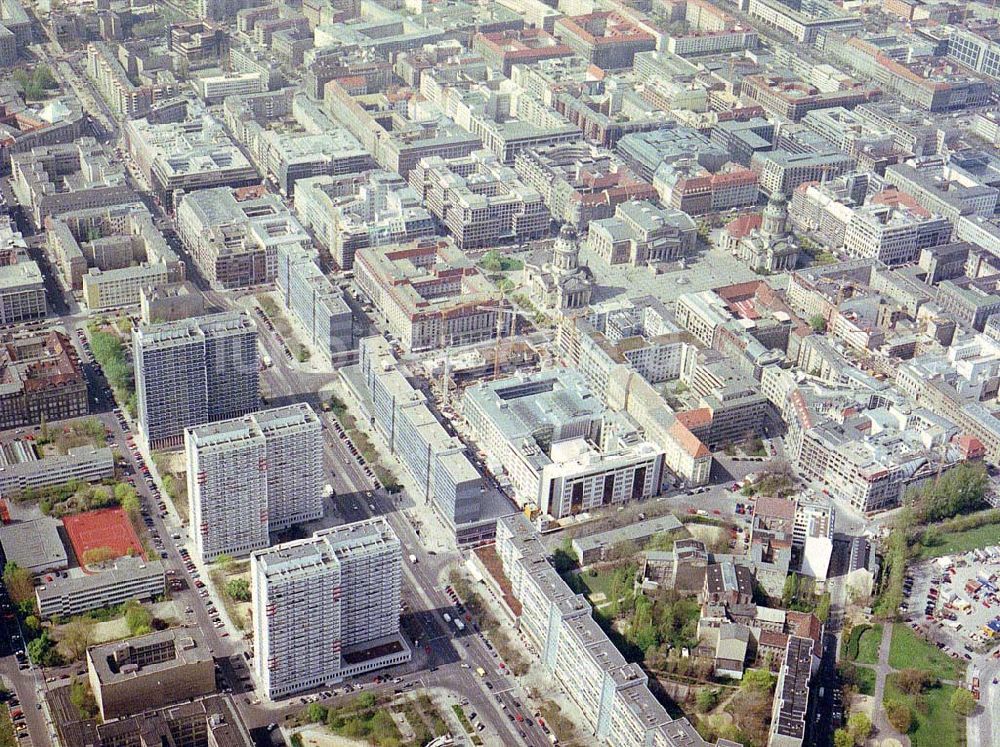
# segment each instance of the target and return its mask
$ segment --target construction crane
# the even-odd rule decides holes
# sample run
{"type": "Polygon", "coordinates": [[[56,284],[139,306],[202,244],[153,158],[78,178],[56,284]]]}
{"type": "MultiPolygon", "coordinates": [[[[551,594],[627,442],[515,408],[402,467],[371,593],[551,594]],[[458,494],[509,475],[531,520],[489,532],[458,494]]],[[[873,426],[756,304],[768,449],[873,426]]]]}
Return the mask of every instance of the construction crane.
{"type": "Polygon", "coordinates": [[[504,318],[503,314],[511,314],[511,321],[509,327],[509,336],[513,337],[513,333],[516,328],[516,318],[520,316],[530,320],[531,316],[528,313],[514,307],[488,306],[478,306],[476,310],[496,312],[497,317],[496,332],[494,350],[494,368],[493,379],[499,378],[500,352],[500,348],[503,336],[503,329],[502,322],[504,318]]]}

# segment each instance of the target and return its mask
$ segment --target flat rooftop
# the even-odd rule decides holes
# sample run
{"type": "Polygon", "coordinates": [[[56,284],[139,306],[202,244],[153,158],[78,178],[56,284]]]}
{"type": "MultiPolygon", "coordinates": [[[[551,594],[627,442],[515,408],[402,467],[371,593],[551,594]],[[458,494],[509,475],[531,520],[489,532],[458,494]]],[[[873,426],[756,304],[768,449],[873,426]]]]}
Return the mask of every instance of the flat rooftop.
{"type": "Polygon", "coordinates": [[[196,627],[190,628],[174,628],[134,638],[97,645],[88,649],[88,663],[103,685],[139,678],[138,677],[191,664],[212,661],[214,656],[209,652],[203,633],[196,627]],[[173,650],[165,656],[158,656],[156,661],[142,664],[144,652],[162,648],[173,650]]]}

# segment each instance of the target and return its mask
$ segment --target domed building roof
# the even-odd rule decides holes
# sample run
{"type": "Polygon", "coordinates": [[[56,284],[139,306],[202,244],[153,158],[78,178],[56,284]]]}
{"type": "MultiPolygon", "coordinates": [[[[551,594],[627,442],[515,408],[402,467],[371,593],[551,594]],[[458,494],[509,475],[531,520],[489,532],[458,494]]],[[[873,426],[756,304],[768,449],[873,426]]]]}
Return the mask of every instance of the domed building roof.
{"type": "Polygon", "coordinates": [[[558,236],[547,249],[542,249],[532,254],[525,262],[525,275],[530,294],[543,308],[558,309],[580,308],[589,304],[593,292],[594,278],[590,268],[580,263],[580,249],[577,232],[572,225],[564,224],[560,229],[558,236]]]}
{"type": "Polygon", "coordinates": [[[564,224],[561,228],[559,234],[552,247],[553,257],[552,261],[555,268],[559,270],[573,270],[579,267],[579,247],[576,230],[569,224],[564,224]]]}

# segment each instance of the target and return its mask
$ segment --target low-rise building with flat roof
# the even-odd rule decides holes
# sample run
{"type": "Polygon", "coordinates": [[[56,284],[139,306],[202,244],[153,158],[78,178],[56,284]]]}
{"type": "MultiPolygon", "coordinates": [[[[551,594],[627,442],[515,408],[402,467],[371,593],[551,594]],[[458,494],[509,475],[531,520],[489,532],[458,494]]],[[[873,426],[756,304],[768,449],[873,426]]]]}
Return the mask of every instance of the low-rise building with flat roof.
{"type": "Polygon", "coordinates": [[[434,217],[422,203],[414,190],[398,175],[382,170],[373,170],[361,174],[335,177],[326,175],[302,179],[297,182],[294,205],[297,216],[304,226],[311,229],[318,242],[328,250],[339,267],[344,270],[352,269],[356,251],[367,247],[406,242],[424,236],[434,236],[437,232],[434,217]]]}
{"type": "Polygon", "coordinates": [[[152,85],[135,85],[130,79],[112,46],[102,41],[95,41],[87,46],[86,73],[109,107],[118,117],[129,119],[147,115],[152,107],[157,92],[152,85]]]}
{"type": "Polygon", "coordinates": [[[155,286],[145,286],[140,289],[140,310],[142,322],[146,324],[179,320],[204,315],[207,309],[205,297],[190,280],[178,283],[171,283],[155,286]]]}
{"type": "MultiPolygon", "coordinates": [[[[480,137],[463,129],[445,116],[433,117],[431,112],[419,118],[407,115],[406,100],[397,96],[391,100],[383,93],[357,97],[338,81],[332,80],[324,88],[324,101],[332,116],[349,130],[365,147],[380,166],[405,178],[420,159],[429,156],[448,158],[463,157],[483,147],[480,137]]],[[[413,112],[422,114],[426,110],[415,100],[413,112]]],[[[411,92],[410,97],[415,98],[418,94],[411,92]]]]}
{"type": "MultiPolygon", "coordinates": [[[[990,97],[990,84],[987,80],[968,74],[964,68],[948,59],[933,54],[921,53],[922,49],[911,47],[917,40],[907,34],[895,39],[888,34],[877,36],[842,36],[838,33],[829,35],[825,47],[835,62],[842,63],[860,75],[876,82],[886,93],[890,93],[926,111],[943,112],[986,105],[990,97]],[[910,49],[910,54],[903,56],[897,52],[910,49]]],[[[779,0],[752,0],[780,5],[779,0]]]]}
{"type": "MultiPolygon", "coordinates": [[[[593,618],[591,608],[583,595],[573,593],[548,561],[547,552],[537,533],[522,513],[499,520],[495,549],[502,565],[502,573],[520,607],[515,622],[543,669],[565,688],[567,695],[580,707],[588,728],[594,732],[597,743],[620,747],[639,747],[650,744],[707,747],[706,743],[686,719],[673,720],[648,689],[646,674],[636,665],[628,664],[593,618]]],[[[735,744],[720,740],[719,746],[735,744]]]]}
{"type": "Polygon", "coordinates": [[[604,70],[626,69],[631,67],[635,54],[657,49],[656,39],[652,34],[635,24],[626,16],[617,12],[604,11],[576,16],[566,16],[555,21],[553,34],[595,66],[604,70]]]}
{"type": "Polygon", "coordinates": [[[695,157],[677,159],[670,163],[662,163],[653,176],[653,185],[664,205],[684,212],[690,215],[698,215],[754,205],[759,197],[758,176],[755,172],[730,161],[714,173],[700,164],[695,157]]]}
{"type": "MultiPolygon", "coordinates": [[[[0,87],[0,117],[3,123],[0,127],[5,136],[0,145],[0,162],[6,170],[12,154],[29,151],[36,146],[71,143],[82,137],[86,119],[78,99],[68,94],[50,100],[41,108],[34,102],[28,103],[14,84],[11,82],[0,87]]],[[[2,47],[4,34],[0,30],[0,47],[2,47]]],[[[0,59],[4,53],[0,50],[0,59]]]]}
{"type": "Polygon", "coordinates": [[[804,744],[807,730],[807,714],[811,690],[811,683],[813,672],[815,642],[811,639],[792,635],[788,641],[788,646],[779,672],[779,676],[773,702],[772,717],[768,743],[769,747],[800,747],[804,744]]]}
{"type": "Polygon", "coordinates": [[[574,49],[558,40],[541,28],[526,28],[522,29],[477,34],[472,41],[472,49],[483,57],[492,68],[499,70],[506,76],[510,77],[512,67],[516,64],[531,64],[542,60],[574,56],[574,49]]]}
{"type": "Polygon", "coordinates": [[[32,40],[32,29],[31,18],[18,0],[0,0],[0,65],[11,67],[15,65],[19,53],[25,50],[32,40]]]}
{"type": "Polygon", "coordinates": [[[652,183],[654,175],[662,163],[669,163],[684,158],[693,158],[703,167],[714,172],[731,159],[729,151],[721,145],[710,141],[706,136],[697,130],[688,127],[672,126],[667,122],[663,127],[652,131],[626,134],[616,144],[616,152],[633,171],[646,181],[652,183]]]}
{"type": "Polygon", "coordinates": [[[141,287],[181,281],[186,277],[184,263],[170,247],[157,228],[149,211],[140,203],[134,203],[60,213],[46,218],[45,223],[48,246],[56,257],[66,285],[75,290],[81,290],[88,309],[98,310],[138,304],[141,287]]]}
{"type": "Polygon", "coordinates": [[[81,446],[69,449],[65,455],[57,454],[45,457],[39,457],[33,445],[18,441],[0,448],[0,497],[11,498],[28,489],[39,489],[63,484],[72,480],[94,483],[114,475],[114,457],[110,448],[105,447],[81,446]]]}
{"type": "Polygon", "coordinates": [[[253,747],[254,741],[231,696],[213,695],[186,703],[175,705],[100,724],[96,719],[85,719],[60,724],[61,742],[68,747],[113,747],[125,744],[132,745],[171,744],[177,747],[253,747]]]}
{"type": "Polygon", "coordinates": [[[839,107],[848,108],[880,98],[882,93],[878,88],[853,81],[842,81],[839,89],[832,91],[823,91],[816,87],[793,78],[787,78],[775,75],[752,75],[744,78],[742,82],[742,95],[757,102],[772,114],[794,122],[799,121],[810,111],[839,107]]]}
{"type": "Polygon", "coordinates": [[[195,90],[206,104],[217,104],[230,96],[239,96],[265,92],[267,88],[268,81],[267,76],[259,72],[230,72],[221,74],[203,75],[194,78],[192,82],[195,90]]]}
{"type": "Polygon", "coordinates": [[[291,196],[299,179],[325,175],[334,176],[360,173],[374,165],[370,156],[355,136],[332,120],[315,101],[293,88],[286,88],[281,90],[227,98],[224,105],[226,123],[238,141],[245,146],[260,173],[274,182],[283,195],[291,196]]]}
{"type": "Polygon", "coordinates": [[[623,543],[634,543],[638,550],[644,544],[659,534],[670,533],[682,528],[681,522],[671,514],[595,534],[575,537],[572,541],[572,546],[581,565],[588,565],[605,559],[609,550],[623,543]]]}
{"type": "Polygon", "coordinates": [[[783,194],[788,197],[796,187],[805,182],[824,181],[845,173],[853,167],[854,159],[843,152],[832,148],[825,152],[794,153],[784,150],[772,150],[753,153],[750,168],[758,174],[761,192],[767,195],[783,194]]]}
{"type": "Polygon", "coordinates": [[[36,262],[25,260],[11,264],[0,266],[0,324],[11,324],[44,318],[48,311],[43,274],[36,262]]]}
{"type": "Polygon", "coordinates": [[[418,487],[418,493],[433,506],[460,546],[477,544],[494,538],[497,518],[513,511],[511,504],[490,483],[469,460],[465,445],[447,432],[428,407],[423,393],[413,387],[401,371],[388,343],[382,336],[361,339],[358,365],[341,369],[343,378],[391,452],[397,457],[418,487]]]}
{"type": "Polygon", "coordinates": [[[0,542],[7,562],[16,564],[34,574],[64,570],[68,565],[67,552],[59,533],[62,522],[49,516],[0,526],[0,542]]]}
{"type": "Polygon", "coordinates": [[[215,120],[208,112],[193,110],[189,103],[188,118],[183,121],[158,124],[145,119],[128,120],[124,129],[130,152],[143,176],[165,206],[172,206],[174,192],[178,190],[193,190],[224,186],[235,187],[249,186],[261,182],[255,167],[227,135],[222,123],[215,120]]]}
{"type": "Polygon", "coordinates": [[[71,570],[67,578],[54,578],[35,588],[36,601],[40,616],[44,618],[73,616],[92,610],[117,606],[132,599],[149,600],[163,594],[166,587],[164,566],[160,561],[124,556],[114,561],[114,568],[88,574],[77,568],[71,570]]]}
{"type": "Polygon", "coordinates": [[[276,288],[286,309],[299,321],[306,333],[308,340],[331,364],[354,348],[353,315],[343,290],[335,286],[319,267],[318,258],[311,246],[296,244],[284,244],[279,246],[276,288]]]}
{"type": "Polygon", "coordinates": [[[683,361],[691,348],[698,347],[695,338],[678,325],[671,312],[662,304],[650,296],[621,301],[616,299],[592,306],[580,314],[567,317],[559,328],[556,340],[565,358],[584,375],[590,387],[605,400],[612,372],[618,365],[627,366],[653,385],[680,378],[683,361]]]}
{"type": "Polygon", "coordinates": [[[143,636],[92,646],[87,651],[88,679],[102,719],[108,721],[180,701],[215,693],[214,659],[202,632],[195,626],[154,632],[143,636]]]}
{"type": "Polygon", "coordinates": [[[551,218],[543,200],[542,193],[522,180],[514,169],[500,161],[495,154],[481,149],[465,157],[447,160],[437,156],[421,159],[409,175],[409,182],[421,200],[447,229],[461,249],[473,249],[491,247],[503,242],[521,242],[542,237],[547,232],[551,218]]]}
{"type": "Polygon", "coordinates": [[[515,158],[514,170],[528,185],[538,190],[554,219],[571,224],[578,229],[585,227],[593,220],[612,217],[618,204],[626,201],[655,199],[656,191],[647,181],[643,181],[609,151],[603,150],[582,142],[556,144],[520,151],[515,158]]]}

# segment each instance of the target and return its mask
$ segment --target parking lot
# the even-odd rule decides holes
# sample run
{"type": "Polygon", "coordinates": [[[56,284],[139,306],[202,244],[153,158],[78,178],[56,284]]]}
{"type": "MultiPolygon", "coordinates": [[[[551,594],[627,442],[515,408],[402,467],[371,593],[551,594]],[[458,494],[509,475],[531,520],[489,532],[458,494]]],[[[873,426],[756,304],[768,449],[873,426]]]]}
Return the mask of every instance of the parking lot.
{"type": "Polygon", "coordinates": [[[911,626],[924,633],[949,655],[971,659],[973,653],[991,649],[1000,643],[1000,634],[987,632],[990,625],[1000,626],[1000,552],[994,548],[994,552],[980,550],[948,556],[912,566],[909,571],[904,589],[905,597],[901,611],[911,626]]]}

